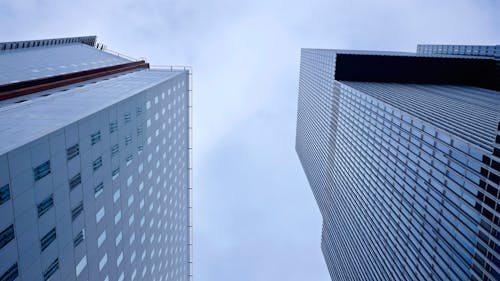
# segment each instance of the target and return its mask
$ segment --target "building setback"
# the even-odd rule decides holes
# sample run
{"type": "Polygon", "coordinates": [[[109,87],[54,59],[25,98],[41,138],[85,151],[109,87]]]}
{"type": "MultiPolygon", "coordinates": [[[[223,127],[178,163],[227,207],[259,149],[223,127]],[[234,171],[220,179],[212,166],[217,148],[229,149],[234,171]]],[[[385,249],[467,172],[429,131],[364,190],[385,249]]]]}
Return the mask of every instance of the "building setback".
{"type": "Polygon", "coordinates": [[[96,36],[0,43],[0,280],[106,280],[191,280],[191,232],[191,101],[190,71],[186,68],[152,68],[143,60],[136,61],[105,49],[96,43],[96,36]]]}
{"type": "Polygon", "coordinates": [[[500,111],[499,46],[419,45],[417,53],[380,52],[341,50],[302,49],[300,71],[296,144],[296,150],[322,214],[323,225],[321,246],[332,280],[500,280],[500,111]]]}

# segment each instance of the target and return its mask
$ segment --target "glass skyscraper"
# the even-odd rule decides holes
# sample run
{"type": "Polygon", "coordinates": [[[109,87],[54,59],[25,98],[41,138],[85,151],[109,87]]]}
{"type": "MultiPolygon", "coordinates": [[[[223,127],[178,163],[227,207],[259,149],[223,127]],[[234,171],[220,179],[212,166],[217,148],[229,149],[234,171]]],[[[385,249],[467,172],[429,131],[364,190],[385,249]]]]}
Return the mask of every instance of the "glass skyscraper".
{"type": "Polygon", "coordinates": [[[321,246],[332,280],[500,280],[500,92],[498,60],[498,46],[473,46],[419,45],[417,53],[380,52],[341,50],[303,49],[301,55],[296,144],[297,152],[323,217],[323,225],[321,246]]]}
{"type": "Polygon", "coordinates": [[[96,280],[103,281],[120,280],[191,280],[191,115],[191,71],[187,68],[154,68],[142,60],[132,60],[96,44],[96,36],[0,43],[0,280],[96,280]]]}

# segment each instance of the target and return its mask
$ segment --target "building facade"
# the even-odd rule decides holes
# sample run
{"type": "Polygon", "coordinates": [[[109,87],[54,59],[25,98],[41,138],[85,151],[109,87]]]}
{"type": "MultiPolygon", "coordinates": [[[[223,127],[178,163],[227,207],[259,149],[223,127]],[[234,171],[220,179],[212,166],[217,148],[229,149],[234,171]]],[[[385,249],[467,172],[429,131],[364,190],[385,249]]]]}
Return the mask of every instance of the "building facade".
{"type": "MultiPolygon", "coordinates": [[[[418,53],[373,52],[365,51],[303,49],[301,55],[296,144],[297,152],[323,217],[323,225],[321,246],[332,280],[500,280],[500,196],[499,192],[500,170],[500,101],[498,65],[493,56],[474,56],[433,51],[420,45],[418,53]]],[[[483,50],[495,50],[494,46],[483,50]]]]}
{"type": "Polygon", "coordinates": [[[147,62],[131,60],[97,45],[96,36],[0,43],[0,280],[192,280],[191,171],[191,94],[190,71],[186,68],[151,68],[147,62]]]}

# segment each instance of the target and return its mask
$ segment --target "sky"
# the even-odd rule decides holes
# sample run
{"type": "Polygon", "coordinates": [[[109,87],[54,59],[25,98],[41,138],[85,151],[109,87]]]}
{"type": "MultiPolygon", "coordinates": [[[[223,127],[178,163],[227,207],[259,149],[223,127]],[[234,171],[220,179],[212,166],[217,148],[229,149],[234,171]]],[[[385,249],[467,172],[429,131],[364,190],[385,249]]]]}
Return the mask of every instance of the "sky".
{"type": "Polygon", "coordinates": [[[431,1],[404,0],[340,1],[331,0],[285,1],[226,1],[114,0],[102,1],[0,0],[0,41],[8,41],[90,35],[98,35],[98,41],[111,49],[137,58],[144,57],[153,65],[189,65],[193,67],[194,117],[194,278],[201,281],[240,280],[246,281],[263,280],[330,280],[320,248],[321,230],[321,217],[294,149],[300,50],[307,47],[320,48],[415,51],[418,43],[469,44],[500,44],[500,0],[453,0],[431,1]]]}

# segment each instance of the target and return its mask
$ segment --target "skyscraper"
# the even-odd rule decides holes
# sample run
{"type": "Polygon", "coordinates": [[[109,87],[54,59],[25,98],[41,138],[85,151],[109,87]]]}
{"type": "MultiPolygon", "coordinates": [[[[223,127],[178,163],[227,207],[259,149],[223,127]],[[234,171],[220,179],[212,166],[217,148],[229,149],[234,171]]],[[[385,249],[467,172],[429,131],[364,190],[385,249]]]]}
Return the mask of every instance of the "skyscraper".
{"type": "Polygon", "coordinates": [[[191,280],[191,94],[190,71],[186,68],[151,68],[147,62],[131,60],[96,43],[96,36],[0,43],[0,280],[191,280]]]}
{"type": "Polygon", "coordinates": [[[417,53],[407,53],[337,50],[303,49],[301,56],[296,143],[297,152],[323,217],[323,226],[321,246],[332,280],[500,280],[500,196],[499,192],[500,170],[500,100],[497,46],[472,47],[468,46],[420,45],[417,53]]]}

